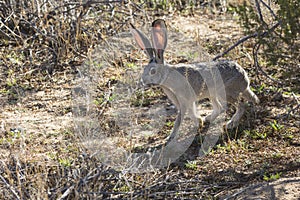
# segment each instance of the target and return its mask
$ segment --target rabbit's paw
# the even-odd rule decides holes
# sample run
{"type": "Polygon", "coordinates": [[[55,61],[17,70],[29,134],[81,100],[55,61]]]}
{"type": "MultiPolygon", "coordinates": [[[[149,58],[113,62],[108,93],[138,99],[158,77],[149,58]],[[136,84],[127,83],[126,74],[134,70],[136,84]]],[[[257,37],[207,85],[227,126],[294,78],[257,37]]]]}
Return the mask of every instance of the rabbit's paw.
{"type": "Polygon", "coordinates": [[[208,124],[214,121],[215,117],[211,114],[207,115],[204,119],[204,123],[207,124],[208,124]]]}
{"type": "Polygon", "coordinates": [[[198,124],[198,131],[200,131],[204,126],[204,120],[201,116],[200,118],[197,119],[199,119],[198,124]]]}
{"type": "Polygon", "coordinates": [[[238,126],[238,122],[232,121],[234,120],[230,120],[226,123],[225,127],[227,130],[230,129],[232,129],[238,126]]]}

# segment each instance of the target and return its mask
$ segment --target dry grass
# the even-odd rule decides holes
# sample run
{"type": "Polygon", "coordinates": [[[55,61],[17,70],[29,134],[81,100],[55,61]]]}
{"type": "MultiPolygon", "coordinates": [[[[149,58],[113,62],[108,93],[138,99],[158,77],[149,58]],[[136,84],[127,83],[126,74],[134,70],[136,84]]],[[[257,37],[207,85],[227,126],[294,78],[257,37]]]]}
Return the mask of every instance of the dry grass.
{"type": "MultiPolygon", "coordinates": [[[[240,38],[243,32],[231,14],[225,13],[218,15],[218,5],[209,9],[199,5],[189,6],[177,4],[161,4],[153,5],[115,1],[110,3],[90,2],[86,4],[56,1],[29,1],[17,4],[18,1],[1,1],[0,6],[0,52],[0,116],[1,120],[0,133],[0,199],[158,199],[168,198],[183,199],[220,199],[230,191],[255,182],[268,181],[282,177],[294,177],[300,175],[299,98],[297,76],[285,74],[279,66],[273,66],[266,70],[270,73],[276,70],[282,72],[276,78],[289,81],[280,89],[252,68],[249,56],[253,45],[250,41],[232,51],[228,57],[238,61],[250,74],[253,88],[263,103],[253,110],[249,107],[241,125],[237,130],[224,134],[212,151],[202,158],[197,158],[201,137],[196,139],[186,153],[168,167],[149,172],[131,173],[125,167],[120,171],[105,165],[97,154],[100,136],[90,132],[91,126],[86,133],[74,123],[74,87],[78,88],[78,71],[93,65],[92,87],[94,108],[93,112],[99,121],[100,132],[109,137],[122,139],[114,145],[139,152],[163,143],[172,125],[174,113],[170,113],[168,120],[153,125],[149,119],[140,115],[132,115],[140,120],[133,126],[119,125],[112,113],[116,110],[115,89],[119,83],[133,83],[141,69],[138,65],[146,62],[145,57],[133,47],[127,26],[129,22],[140,25],[147,24],[162,13],[169,23],[171,38],[166,56],[172,63],[204,60],[221,51],[220,49],[231,45],[231,40],[240,38]],[[143,138],[139,144],[135,144],[124,130],[141,129],[148,124],[161,127],[157,134],[143,138]],[[176,40],[176,34],[182,36],[181,40],[176,40]],[[124,32],[121,38],[114,34],[124,32]],[[124,78],[130,72],[132,77],[124,78]],[[104,64],[102,68],[96,64],[104,64]],[[86,140],[92,143],[86,145],[86,140]]],[[[143,93],[129,92],[124,94],[132,97],[129,101],[133,110],[139,112],[157,105],[165,106],[167,101],[159,89],[148,89],[143,93]]],[[[285,63],[286,68],[299,67],[299,61],[290,60],[285,63]]]]}

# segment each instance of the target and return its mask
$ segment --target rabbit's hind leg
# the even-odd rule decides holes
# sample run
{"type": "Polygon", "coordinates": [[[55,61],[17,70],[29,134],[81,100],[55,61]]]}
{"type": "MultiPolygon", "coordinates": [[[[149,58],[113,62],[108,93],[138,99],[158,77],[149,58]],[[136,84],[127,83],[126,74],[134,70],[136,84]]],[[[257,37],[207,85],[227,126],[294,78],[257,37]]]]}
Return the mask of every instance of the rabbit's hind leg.
{"type": "Polygon", "coordinates": [[[257,104],[259,104],[260,100],[258,98],[255,94],[255,93],[251,91],[250,87],[248,85],[247,89],[243,92],[243,97],[247,100],[257,104]]]}
{"type": "Polygon", "coordinates": [[[238,101],[238,103],[236,104],[232,104],[236,107],[236,111],[235,113],[232,117],[227,123],[226,125],[226,129],[232,129],[238,126],[240,120],[244,113],[245,109],[245,105],[243,101],[238,101]]]}
{"type": "Polygon", "coordinates": [[[212,101],[213,110],[211,114],[207,115],[204,120],[204,122],[211,122],[215,120],[218,115],[224,111],[222,104],[221,104],[217,98],[213,98],[212,101]]]}

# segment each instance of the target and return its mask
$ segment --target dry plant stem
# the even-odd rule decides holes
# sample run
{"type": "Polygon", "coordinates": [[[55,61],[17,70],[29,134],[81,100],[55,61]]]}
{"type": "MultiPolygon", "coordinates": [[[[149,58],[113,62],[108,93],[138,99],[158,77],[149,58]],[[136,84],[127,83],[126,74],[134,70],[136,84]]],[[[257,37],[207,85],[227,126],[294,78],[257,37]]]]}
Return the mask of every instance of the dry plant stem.
{"type": "Polygon", "coordinates": [[[227,49],[222,53],[213,58],[213,62],[214,61],[222,57],[227,54],[236,47],[241,44],[248,40],[248,39],[257,37],[262,38],[266,36],[270,33],[274,31],[281,23],[282,22],[277,22],[277,23],[273,25],[270,29],[262,33],[256,32],[250,35],[248,35],[242,38],[234,44],[227,49]]]}
{"type": "Polygon", "coordinates": [[[257,31],[256,33],[254,33],[250,35],[246,36],[242,38],[237,42],[231,46],[222,53],[217,55],[217,56],[213,58],[213,62],[214,61],[222,57],[227,54],[236,47],[241,44],[248,40],[248,39],[257,37],[258,35],[257,31]]]}
{"type": "Polygon", "coordinates": [[[71,10],[76,9],[79,7],[84,6],[82,7],[87,8],[93,5],[94,4],[106,4],[111,3],[109,4],[114,3],[124,3],[124,0],[116,0],[112,1],[87,1],[87,2],[82,4],[81,2],[67,3],[64,4],[56,7],[54,10],[56,10],[62,7],[70,6],[74,6],[73,8],[66,11],[67,12],[71,10]]]}
{"type": "Polygon", "coordinates": [[[262,3],[262,5],[266,7],[274,18],[275,19],[277,19],[277,17],[271,8],[262,0],[255,0],[255,3],[257,11],[261,24],[267,28],[268,26],[266,22],[264,20],[263,13],[262,15],[260,3],[262,3]]]}
{"type": "Polygon", "coordinates": [[[292,92],[292,94],[294,98],[298,105],[299,103],[300,105],[300,103],[297,98],[294,92],[292,92]]]}
{"type": "MultiPolygon", "coordinates": [[[[222,53],[213,58],[214,61],[222,57],[228,53],[233,49],[246,41],[251,38],[257,38],[255,37],[261,38],[265,37],[272,32],[282,23],[279,21],[276,23],[270,28],[268,30],[261,33],[260,32],[256,32],[250,35],[246,36],[242,38],[237,42],[233,45],[231,46],[222,53]]],[[[253,50],[254,64],[257,69],[259,69],[262,74],[272,81],[278,84],[279,85],[283,85],[280,81],[276,80],[267,74],[262,68],[259,64],[258,59],[258,53],[261,44],[258,41],[253,48],[253,50]]],[[[255,2],[259,18],[262,24],[266,25],[268,24],[264,21],[263,16],[261,12],[260,3],[262,3],[269,11],[274,18],[276,18],[276,16],[271,8],[262,0],[255,0],[255,2]]]]}
{"type": "Polygon", "coordinates": [[[300,109],[300,103],[297,98],[295,94],[293,92],[292,94],[297,104],[293,109],[291,105],[291,110],[284,116],[287,118],[289,118],[292,112],[294,112],[299,109],[300,109]]]}
{"type": "Polygon", "coordinates": [[[1,179],[4,184],[5,182],[5,184],[13,194],[16,198],[16,199],[20,199],[19,195],[17,193],[12,186],[8,184],[4,177],[1,175],[0,174],[0,179],[1,179]]]}
{"type": "Polygon", "coordinates": [[[2,31],[1,28],[3,27],[9,31],[12,35],[20,39],[21,39],[23,38],[19,35],[18,35],[12,30],[1,21],[0,20],[1,25],[0,28],[1,32],[7,36],[8,38],[12,39],[9,35],[2,31]]]}
{"type": "Polygon", "coordinates": [[[300,109],[300,104],[297,105],[297,106],[289,111],[287,115],[287,119],[289,117],[291,113],[299,109],[300,109]]]}
{"type": "Polygon", "coordinates": [[[73,185],[71,186],[64,192],[60,198],[57,199],[59,200],[66,198],[74,189],[76,187],[73,185]]]}
{"type": "Polygon", "coordinates": [[[266,24],[263,18],[263,14],[262,16],[260,5],[258,0],[255,0],[256,7],[259,18],[262,24],[263,22],[264,26],[266,24]]]}
{"type": "Polygon", "coordinates": [[[260,0],[260,1],[269,11],[274,18],[275,19],[277,19],[277,17],[274,12],[270,7],[270,6],[266,4],[263,0],[260,0]]]}
{"type": "Polygon", "coordinates": [[[273,78],[266,73],[262,68],[259,63],[258,58],[258,52],[260,48],[260,44],[261,45],[258,41],[254,46],[253,49],[254,65],[257,69],[259,69],[260,72],[269,79],[274,82],[281,86],[284,85],[281,82],[273,78]]]}
{"type": "MultiPolygon", "coordinates": [[[[216,56],[213,60],[214,61],[222,57],[228,53],[233,49],[239,45],[243,43],[248,40],[248,39],[257,37],[262,38],[266,36],[270,33],[274,31],[281,23],[282,22],[278,22],[272,26],[269,30],[262,33],[256,32],[250,35],[246,36],[242,38],[237,42],[222,53],[216,56]]],[[[258,62],[258,56],[257,56],[260,45],[259,41],[253,48],[254,64],[258,70],[259,69],[261,71],[263,75],[267,77],[267,78],[280,85],[284,85],[282,83],[277,80],[274,79],[267,74],[261,67],[258,62]]]]}

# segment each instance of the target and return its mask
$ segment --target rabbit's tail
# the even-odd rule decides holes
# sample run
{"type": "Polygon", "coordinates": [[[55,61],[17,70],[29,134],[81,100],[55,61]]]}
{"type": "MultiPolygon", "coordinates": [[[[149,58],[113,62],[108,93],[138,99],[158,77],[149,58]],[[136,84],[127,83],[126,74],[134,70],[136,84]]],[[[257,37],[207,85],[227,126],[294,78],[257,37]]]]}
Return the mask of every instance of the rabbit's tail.
{"type": "Polygon", "coordinates": [[[249,101],[250,101],[254,103],[259,104],[260,102],[259,98],[255,95],[255,93],[251,91],[250,87],[248,87],[245,91],[243,96],[249,101]]]}

